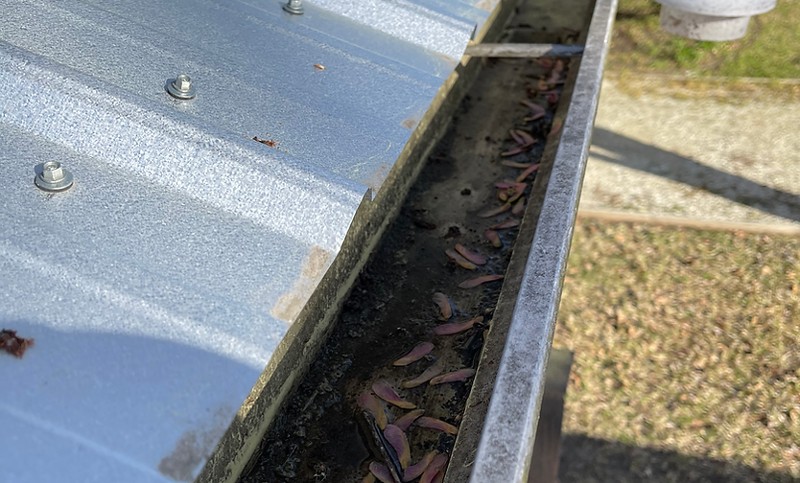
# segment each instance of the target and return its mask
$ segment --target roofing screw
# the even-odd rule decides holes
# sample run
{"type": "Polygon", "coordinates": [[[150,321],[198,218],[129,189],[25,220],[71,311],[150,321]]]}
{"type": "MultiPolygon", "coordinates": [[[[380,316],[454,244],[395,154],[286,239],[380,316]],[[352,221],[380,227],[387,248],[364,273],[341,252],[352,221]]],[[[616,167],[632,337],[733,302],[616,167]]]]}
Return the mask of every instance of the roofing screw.
{"type": "Polygon", "coordinates": [[[302,3],[302,0],[288,0],[288,2],[283,5],[283,9],[287,12],[296,15],[303,15],[304,11],[302,3]]]}
{"type": "Polygon", "coordinates": [[[41,189],[47,191],[62,191],[71,187],[73,183],[73,175],[57,161],[48,161],[41,165],[42,169],[37,175],[34,180],[35,185],[41,189]]]}
{"type": "Polygon", "coordinates": [[[194,98],[196,94],[195,89],[189,76],[185,74],[179,74],[173,79],[167,81],[166,90],[172,96],[178,99],[185,100],[194,98]]]}

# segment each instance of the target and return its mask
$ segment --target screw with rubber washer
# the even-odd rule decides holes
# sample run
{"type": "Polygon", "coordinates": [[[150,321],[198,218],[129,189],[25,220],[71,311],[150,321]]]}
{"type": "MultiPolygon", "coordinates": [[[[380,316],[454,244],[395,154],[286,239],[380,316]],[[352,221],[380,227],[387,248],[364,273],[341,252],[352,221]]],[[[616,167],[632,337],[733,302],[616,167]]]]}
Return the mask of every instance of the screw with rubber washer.
{"type": "Polygon", "coordinates": [[[286,4],[283,5],[283,9],[287,12],[296,15],[301,15],[305,12],[302,4],[302,0],[289,0],[286,4]]]}
{"type": "Polygon", "coordinates": [[[73,175],[57,161],[49,161],[42,164],[42,170],[37,175],[34,180],[35,185],[41,189],[47,191],[62,191],[71,187],[73,183],[73,175]]]}
{"type": "Polygon", "coordinates": [[[178,99],[183,100],[191,99],[195,97],[196,91],[191,79],[187,74],[180,74],[175,77],[177,78],[167,81],[166,91],[172,96],[178,99]]]}

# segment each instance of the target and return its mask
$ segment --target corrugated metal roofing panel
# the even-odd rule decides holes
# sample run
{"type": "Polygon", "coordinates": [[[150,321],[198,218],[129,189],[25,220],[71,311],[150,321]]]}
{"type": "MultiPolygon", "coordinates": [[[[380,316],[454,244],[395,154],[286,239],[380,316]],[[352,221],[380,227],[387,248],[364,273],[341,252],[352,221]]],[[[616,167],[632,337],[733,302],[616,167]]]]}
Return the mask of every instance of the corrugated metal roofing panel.
{"type": "Polygon", "coordinates": [[[37,341],[21,361],[1,354],[0,368],[13,389],[0,392],[0,411],[7,416],[0,451],[4,455],[0,478],[12,481],[151,481],[194,479],[291,323],[337,253],[355,212],[370,190],[378,190],[442,82],[450,73],[482,10],[458,1],[449,17],[442,2],[404,4],[403,25],[370,26],[371,18],[350,19],[311,3],[301,17],[285,13],[277,1],[42,1],[0,2],[0,186],[4,207],[0,214],[0,325],[37,341]],[[35,171],[45,161],[59,161],[75,175],[75,185],[64,193],[46,193],[33,186],[35,171]],[[181,71],[193,76],[197,98],[180,102],[164,93],[165,83],[181,71]],[[422,24],[452,41],[408,42],[407,32],[422,24]],[[273,148],[254,141],[253,136],[276,142],[273,148]]]}

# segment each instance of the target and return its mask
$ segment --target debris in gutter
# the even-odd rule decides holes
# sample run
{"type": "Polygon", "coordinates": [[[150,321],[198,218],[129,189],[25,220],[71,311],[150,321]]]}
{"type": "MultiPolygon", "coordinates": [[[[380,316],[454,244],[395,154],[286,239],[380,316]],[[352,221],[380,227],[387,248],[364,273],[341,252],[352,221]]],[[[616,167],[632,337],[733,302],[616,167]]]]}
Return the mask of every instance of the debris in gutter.
{"type": "Polygon", "coordinates": [[[256,136],[255,135],[252,139],[257,142],[261,143],[267,146],[272,148],[276,148],[278,143],[278,142],[273,140],[267,139],[263,139],[256,136]]]}
{"type": "Polygon", "coordinates": [[[14,330],[3,329],[0,332],[0,349],[18,358],[22,358],[26,350],[30,347],[34,345],[34,339],[27,339],[17,336],[14,330]]]}

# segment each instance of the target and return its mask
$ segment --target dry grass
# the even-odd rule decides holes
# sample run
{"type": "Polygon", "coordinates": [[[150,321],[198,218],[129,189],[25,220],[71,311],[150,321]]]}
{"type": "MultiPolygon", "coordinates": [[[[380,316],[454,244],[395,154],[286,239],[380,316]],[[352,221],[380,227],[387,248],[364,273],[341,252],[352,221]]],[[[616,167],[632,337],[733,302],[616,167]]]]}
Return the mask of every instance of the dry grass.
{"type": "Polygon", "coordinates": [[[576,354],[566,401],[564,429],[566,437],[561,481],[792,481],[800,476],[800,238],[581,221],[576,229],[554,346],[568,348],[576,354]]]}

